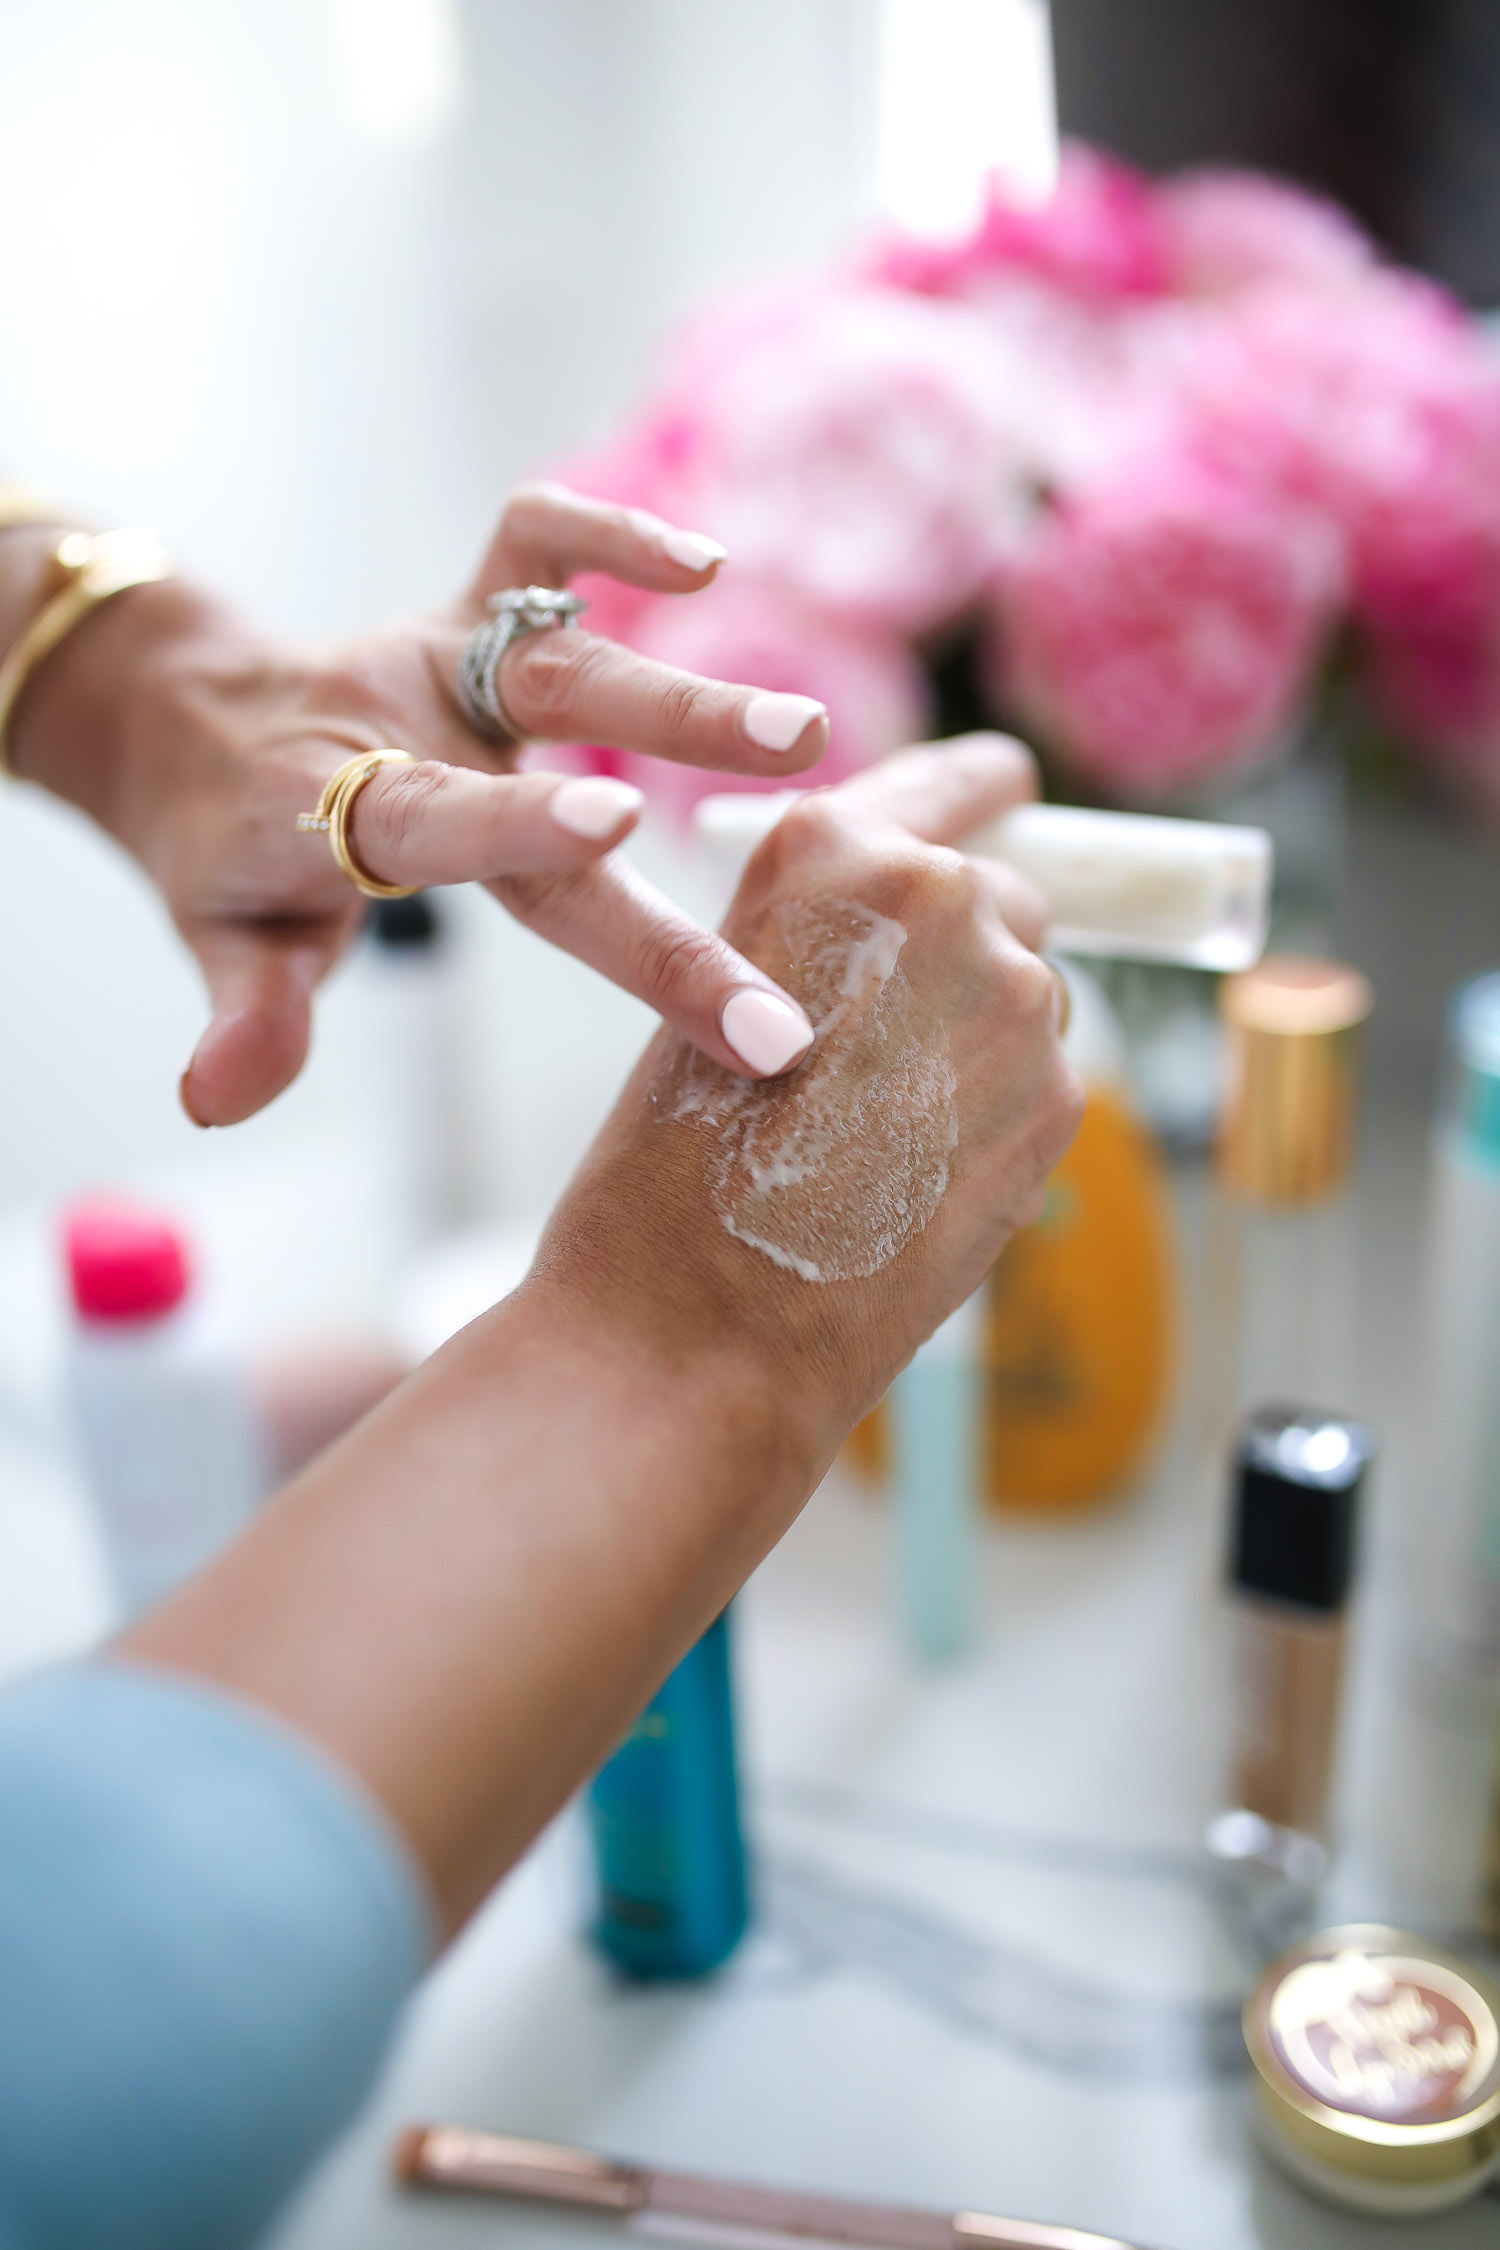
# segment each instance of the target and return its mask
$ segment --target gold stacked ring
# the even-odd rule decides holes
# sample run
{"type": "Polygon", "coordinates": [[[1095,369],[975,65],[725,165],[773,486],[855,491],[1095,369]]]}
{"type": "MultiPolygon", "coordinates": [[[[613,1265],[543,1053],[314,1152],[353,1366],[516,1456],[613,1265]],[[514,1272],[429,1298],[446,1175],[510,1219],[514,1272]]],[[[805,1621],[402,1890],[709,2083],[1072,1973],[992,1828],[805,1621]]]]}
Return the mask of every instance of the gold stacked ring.
{"type": "Polygon", "coordinates": [[[376,899],[393,899],[411,896],[420,886],[383,883],[369,875],[355,857],[347,833],[353,806],[362,788],[383,765],[415,763],[409,752],[387,747],[359,753],[343,762],[330,777],[313,812],[296,815],[297,831],[327,833],[335,863],[353,886],[365,896],[376,899]]]}

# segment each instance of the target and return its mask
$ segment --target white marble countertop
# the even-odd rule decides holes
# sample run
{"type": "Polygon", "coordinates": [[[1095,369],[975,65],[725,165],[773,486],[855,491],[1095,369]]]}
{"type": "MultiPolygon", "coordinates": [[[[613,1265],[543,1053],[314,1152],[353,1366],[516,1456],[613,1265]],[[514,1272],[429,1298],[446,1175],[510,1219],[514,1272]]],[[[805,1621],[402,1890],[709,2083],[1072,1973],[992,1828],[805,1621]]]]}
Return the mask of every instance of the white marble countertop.
{"type": "MultiPolygon", "coordinates": [[[[759,1908],[753,1933],[730,1968],[699,1988],[632,1987],[615,1979],[579,1938],[578,1832],[560,1823],[427,1985],[369,2115],[333,2157],[278,2240],[278,2250],[405,2250],[409,2244],[605,2244],[611,2224],[392,2190],[384,2160],[395,2131],[412,2121],[454,2120],[728,2176],[1091,2227],[1160,2250],[1350,2250],[1418,2237],[1435,2250],[1493,2250],[1500,2234],[1496,2200],[1404,2229],[1335,2213],[1285,2181],[1249,2146],[1237,2006],[1260,1956],[1229,1896],[1216,1890],[1195,1847],[1217,1760],[1209,1526],[1213,1509],[1181,1479],[1160,1481],[1134,1511],[1069,1531],[994,1531],[984,1542],[986,1640],[970,1664],[923,1677],[901,1659],[889,1631],[883,1515],[846,1483],[826,1488],[741,1600],[738,1661],[759,1908]]],[[[1367,1834],[1330,1885],[1329,1919],[1415,1909],[1424,1903],[1370,1853],[1367,1834]]]]}
{"type": "MultiPolygon", "coordinates": [[[[581,1939],[581,1837],[571,1818],[557,1824],[418,1992],[377,2096],[276,2234],[277,2250],[413,2250],[419,2245],[607,2246],[613,2223],[392,2189],[386,2151],[401,2125],[441,2119],[578,2144],[633,2158],[772,2183],[1074,2224],[1161,2250],[1361,2250],[1418,2240],[1436,2250],[1496,2250],[1500,2200],[1404,2226],[1339,2214],[1283,2180],[1249,2145],[1236,2013],[1262,1951],[1242,1902],[1211,1875],[1197,1844],[1215,1796],[1223,1735],[1215,1591],[1223,1493],[1185,1418],[1132,1503],[1072,1526],[987,1525],[981,1539],[983,1638],[970,1660],[939,1674],[914,1669],[893,1632],[886,1512],[837,1473],[740,1599],[736,1659],[757,1916],[727,1970],[700,1986],[639,1988],[618,1982],[581,1939]]],[[[1415,1697],[1394,1654],[1400,1598],[1400,1488],[1411,1446],[1396,1427],[1381,1477],[1345,1762],[1343,1840],[1321,1918],[1388,1915],[1447,1936],[1463,1932],[1483,1792],[1486,1716],[1415,1697]]],[[[101,1598],[86,1527],[58,1462],[17,1437],[0,1449],[0,1654],[8,1670],[96,1631],[101,1598]]],[[[1415,1138],[1394,1125],[1381,1159],[1380,1265],[1398,1275],[1409,1258],[1420,1168],[1415,1138]]],[[[1405,1325],[1378,1289],[1360,1386],[1399,1425],[1405,1325]]]]}

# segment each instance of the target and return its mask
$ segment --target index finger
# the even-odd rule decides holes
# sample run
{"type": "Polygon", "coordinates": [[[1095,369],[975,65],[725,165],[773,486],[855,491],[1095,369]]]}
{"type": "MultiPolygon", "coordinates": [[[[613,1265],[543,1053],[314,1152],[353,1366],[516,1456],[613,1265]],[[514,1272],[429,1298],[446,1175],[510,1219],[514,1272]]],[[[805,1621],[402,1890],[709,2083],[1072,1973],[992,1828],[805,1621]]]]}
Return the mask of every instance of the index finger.
{"type": "Polygon", "coordinates": [[[978,732],[935,744],[924,744],[897,752],[841,784],[835,792],[841,801],[895,822],[926,843],[960,847],[983,826],[1037,796],[1037,768],[1031,753],[1015,738],[995,732],[978,732]]]}
{"type": "Polygon", "coordinates": [[[509,499],[479,571],[475,591],[482,595],[509,585],[565,586],[577,572],[602,571],[631,585],[658,592],[683,593],[702,586],[727,556],[721,544],[707,535],[673,526],[648,511],[597,500],[552,482],[536,481],[518,488],[509,499]]]}

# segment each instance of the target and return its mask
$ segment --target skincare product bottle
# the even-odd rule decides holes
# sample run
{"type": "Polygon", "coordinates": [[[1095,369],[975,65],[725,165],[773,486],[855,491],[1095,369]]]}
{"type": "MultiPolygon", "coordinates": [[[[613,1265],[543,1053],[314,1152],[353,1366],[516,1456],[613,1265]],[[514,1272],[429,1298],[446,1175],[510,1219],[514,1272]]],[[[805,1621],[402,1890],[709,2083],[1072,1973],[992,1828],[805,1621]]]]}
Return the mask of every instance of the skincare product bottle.
{"type": "Polygon", "coordinates": [[[1500,1677],[1500,972],[1461,986],[1450,1009],[1450,1053],[1447,1094],[1434,1139],[1425,1297],[1425,1371],[1426,1463],[1418,1522],[1419,1550],[1412,1556],[1418,1587],[1419,1646],[1439,1669],[1492,1681],[1500,1677]]]}
{"type": "MultiPolygon", "coordinates": [[[[1271,838],[1262,829],[1039,804],[1020,807],[966,839],[965,849],[975,857],[1000,859],[1033,881],[1051,903],[1048,943],[1065,953],[1168,962],[1220,971],[1242,970],[1258,959],[1266,942],[1272,862],[1271,838]]],[[[729,793],[707,797],[696,807],[695,826],[700,842],[718,864],[738,871],[755,845],[802,793],[786,791],[767,794],[729,793]]]]}
{"type": "Polygon", "coordinates": [[[157,1213],[121,1202],[79,1204],[65,1217],[64,1245],[75,1317],[66,1348],[63,1398],[75,1448],[95,1508],[119,1600],[127,1617],[163,1595],[207,1561],[243,1524],[267,1489],[267,1471],[242,1366],[212,1302],[192,1281],[186,1247],[176,1226],[157,1213]]]}
{"type": "Polygon", "coordinates": [[[1256,2133],[1270,2158],[1304,2187],[1341,2206],[1386,2217],[1417,2217],[1455,2207],[1481,2191],[1500,2167],[1500,1990],[1476,1966],[1422,1937],[1380,1925],[1328,1929],[1285,1953],[1266,1970],[1246,2003],[1242,2027],[1252,2066],[1256,2133]]]}
{"type": "Polygon", "coordinates": [[[944,1663],[961,1655],[972,1637],[983,1391],[981,1363],[985,1297],[981,1289],[943,1322],[892,1385],[887,1401],[897,1551],[899,1602],[906,1645],[919,1662],[944,1663]]]}
{"type": "Polygon", "coordinates": [[[402,1253],[413,1253],[473,1215],[452,935],[429,893],[419,892],[407,898],[377,901],[370,908],[363,970],[376,1015],[373,1046],[378,1078],[377,1097],[390,1152],[393,1196],[392,1214],[402,1253]]]}
{"type": "Polygon", "coordinates": [[[1346,1655],[1346,1614],[1354,1563],[1356,1520],[1363,1482],[1376,1448],[1367,1428],[1308,1407],[1266,1406],[1249,1416],[1235,1458],[1229,1585],[1236,1647],[1229,1804],[1276,1827],[1320,1839],[1326,1834],[1346,1655]]]}
{"type": "MultiPolygon", "coordinates": [[[[978,1476],[982,1495],[999,1510],[1060,1518],[1116,1496],[1139,1470],[1162,1424],[1176,1358],[1176,1266],[1169,1197],[1162,1159],[1134,1112],[1127,1082],[1123,1034],[1100,985],[1075,962],[1066,968],[1072,1010],[1063,1049],[1087,1090],[1079,1133],[1048,1181],[1042,1215],[1008,1242],[984,1287],[979,1355],[981,1382],[978,1476]]],[[[894,1396],[853,1432],[844,1453],[850,1469],[869,1482],[880,1483],[892,1469],[894,1396]]],[[[904,1473],[896,1474],[898,1494],[908,1490],[904,1473]]],[[[949,1459],[959,1451],[956,1436],[946,1445],[949,1459]]],[[[925,1600],[909,1582],[907,1601],[925,1600]]]]}
{"type": "Polygon", "coordinates": [[[1484,1869],[1483,1874],[1481,1915],[1484,1931],[1491,1944],[1500,1947],[1500,1730],[1497,1730],[1484,1869]]]}
{"type": "Polygon", "coordinates": [[[625,1971],[642,1978],[688,1978],[714,1969],[735,1949],[747,1921],[747,1885],[737,1777],[727,1610],[676,1667],[589,1787],[586,1802],[597,1876],[598,1907],[592,1933],[600,1948],[625,1971]]]}
{"type": "Polygon", "coordinates": [[[1057,1517],[1092,1507],[1119,1493],[1139,1470],[1160,1428],[1173,1377],[1176,1348],[1176,1269],[1168,1188],[1160,1154],[1134,1111],[1126,1079],[1123,1036],[1104,993],[1087,973],[1070,963],[1067,973],[1073,1009],[1064,1047],[1086,1090],[1086,1105],[1076,1138],[1050,1177],[1040,1218],[1013,1236],[989,1276],[983,1351],[985,1389],[982,1471],[986,1494],[998,1508],[1057,1517]]]}
{"type": "Polygon", "coordinates": [[[1313,1396],[1347,1408],[1354,1392],[1358,1254],[1352,1200],[1360,1029],[1373,1003],[1370,985],[1360,974],[1338,962],[1282,955],[1224,983],[1219,1000],[1228,1040],[1226,1090],[1218,1148],[1218,1197],[1211,1230],[1213,1312],[1209,1377],[1211,1436],[1222,1445],[1239,1416],[1263,1401],[1313,1396]]]}

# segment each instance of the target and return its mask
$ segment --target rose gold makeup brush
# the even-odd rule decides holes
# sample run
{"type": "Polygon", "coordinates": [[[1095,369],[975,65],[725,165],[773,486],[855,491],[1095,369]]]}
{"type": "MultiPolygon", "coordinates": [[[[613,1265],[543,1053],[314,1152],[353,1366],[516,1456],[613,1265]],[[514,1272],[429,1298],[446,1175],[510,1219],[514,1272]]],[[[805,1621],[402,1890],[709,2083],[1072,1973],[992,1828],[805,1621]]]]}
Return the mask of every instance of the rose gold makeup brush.
{"type": "Polygon", "coordinates": [[[953,2215],[726,2181],[629,2164],[559,2145],[511,2138],[454,2126],[411,2127],[399,2138],[391,2157],[396,2178],[413,2186],[524,2198],[613,2213],[638,2232],[730,2250],[786,2250],[787,2244],[858,2245],[863,2250],[1141,2250],[1120,2239],[1085,2231],[964,2211],[953,2215]]]}

